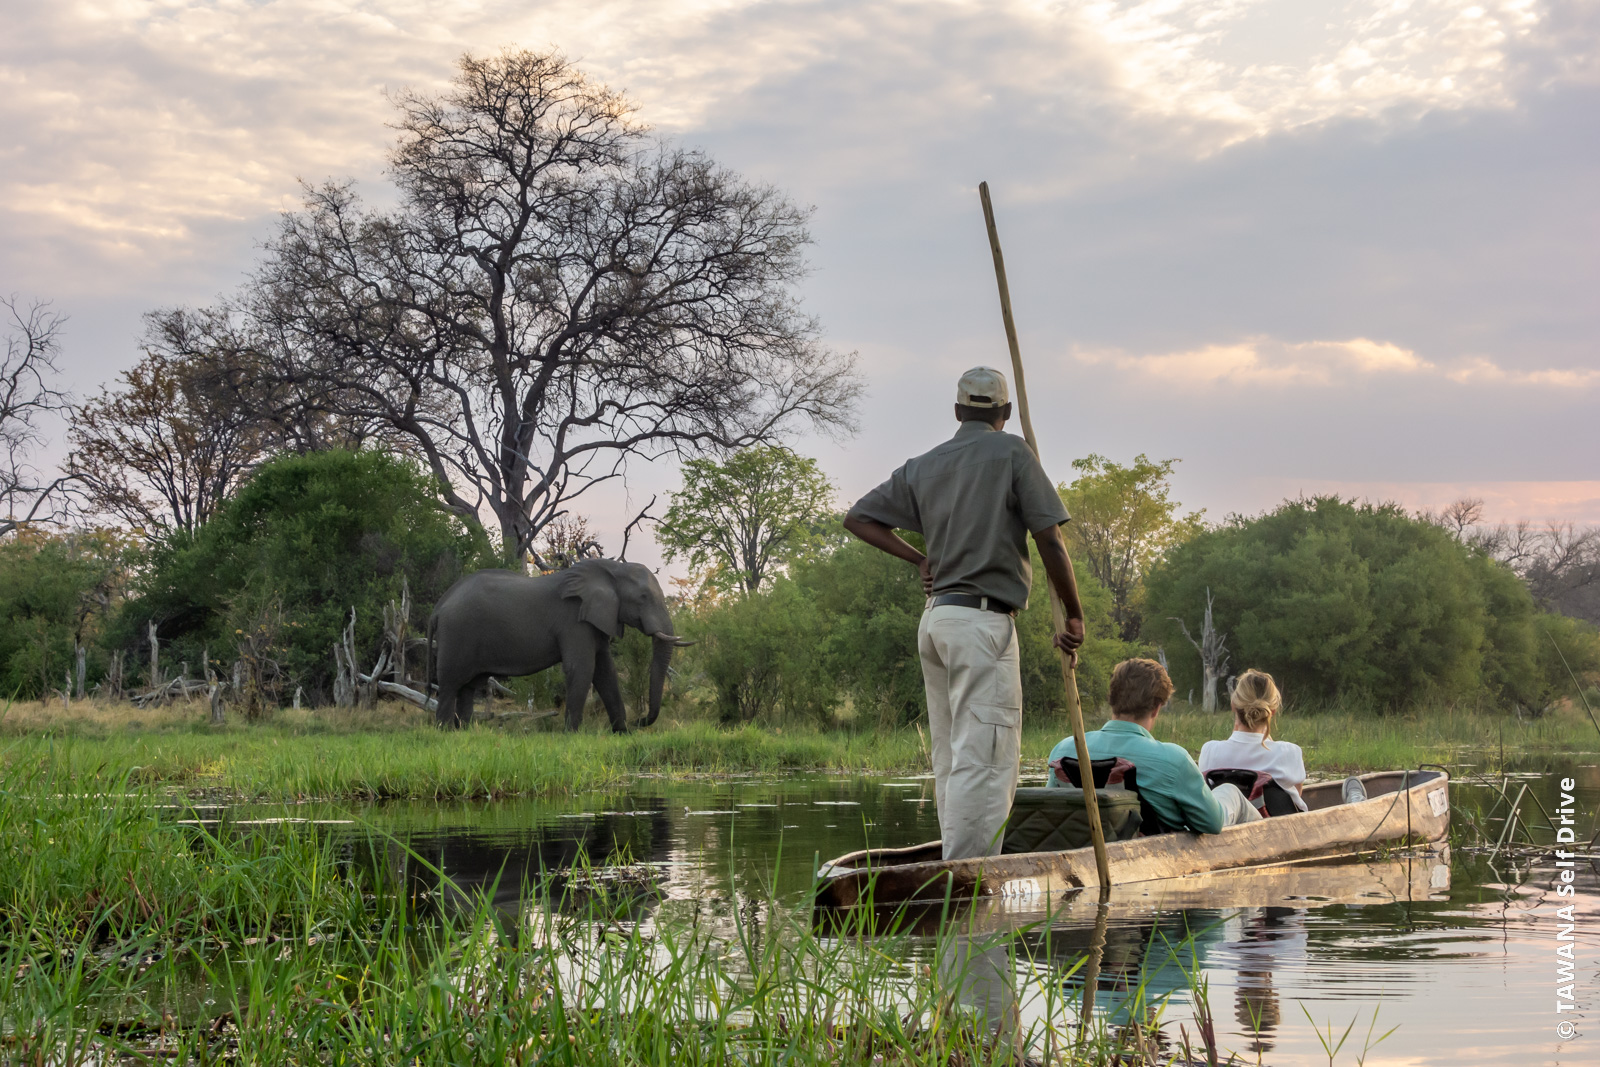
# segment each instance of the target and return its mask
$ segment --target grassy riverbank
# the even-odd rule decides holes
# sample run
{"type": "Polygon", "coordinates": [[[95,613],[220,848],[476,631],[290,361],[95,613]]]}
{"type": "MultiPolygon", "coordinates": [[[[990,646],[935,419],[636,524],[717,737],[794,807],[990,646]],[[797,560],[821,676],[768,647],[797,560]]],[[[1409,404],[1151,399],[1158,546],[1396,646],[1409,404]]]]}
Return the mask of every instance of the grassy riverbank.
{"type": "MultiPolygon", "coordinates": [[[[148,712],[83,703],[64,713],[58,705],[18,705],[0,723],[0,758],[9,764],[46,762],[80,788],[121,779],[263,799],[354,798],[462,799],[518,795],[562,795],[625,784],[641,775],[922,772],[928,768],[925,732],[910,728],[891,732],[745,727],[729,730],[704,721],[663,722],[620,738],[594,729],[574,734],[527,726],[527,719],[501,719],[458,734],[439,734],[413,709],[386,706],[370,712],[283,712],[267,723],[211,727],[198,706],[148,712]]],[[[1303,746],[1311,774],[1325,776],[1427,763],[1492,765],[1504,759],[1600,750],[1600,735],[1579,708],[1528,721],[1484,712],[1431,710],[1388,716],[1331,711],[1285,718],[1279,736],[1303,746]]],[[[1180,705],[1158,720],[1156,735],[1196,752],[1204,741],[1228,733],[1226,715],[1207,715],[1180,705]]],[[[1024,730],[1024,762],[1035,771],[1066,729],[1064,724],[1029,723],[1024,730]]],[[[1091,730],[1104,717],[1091,715],[1091,730]]]]}
{"type": "MultiPolygon", "coordinates": [[[[0,770],[0,1063],[49,1063],[368,1063],[377,1065],[662,1064],[815,1067],[840,1063],[999,1065],[1016,1061],[963,1007],[964,990],[978,979],[950,954],[967,934],[958,925],[920,950],[893,934],[871,940],[820,933],[804,910],[771,899],[734,910],[675,912],[646,886],[572,870],[525,893],[519,906],[493,906],[467,892],[415,893],[417,886],[394,884],[382,857],[401,845],[374,832],[367,849],[283,825],[216,834],[172,818],[160,789],[123,780],[108,794],[78,794],[49,762],[0,770]]],[[[1083,965],[1082,957],[1052,957],[1012,930],[973,935],[980,947],[998,952],[1021,997],[1041,999],[1044,1008],[1020,1039],[1053,1067],[1166,1062],[1148,1035],[1115,1032],[1102,1021],[1081,1033],[1062,979],[1083,965]]]]}

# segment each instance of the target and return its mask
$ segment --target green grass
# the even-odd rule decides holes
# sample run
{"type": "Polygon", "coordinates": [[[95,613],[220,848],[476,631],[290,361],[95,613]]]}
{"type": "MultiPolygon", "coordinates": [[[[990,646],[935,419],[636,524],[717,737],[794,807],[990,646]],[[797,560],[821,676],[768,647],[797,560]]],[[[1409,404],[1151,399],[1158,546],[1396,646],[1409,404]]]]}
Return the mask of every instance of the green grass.
{"type": "MultiPolygon", "coordinates": [[[[1310,775],[1323,777],[1436,763],[1450,767],[1469,762],[1481,770],[1496,766],[1503,756],[1506,761],[1600,750],[1600,733],[1580,708],[1561,708],[1539,719],[1519,720],[1511,714],[1469,709],[1419,708],[1402,713],[1381,714],[1364,711],[1328,710],[1282,715],[1273,736],[1301,746],[1310,775]]],[[[1226,737],[1232,726],[1229,713],[1208,714],[1179,703],[1161,715],[1153,732],[1161,740],[1176,742],[1196,754],[1207,739],[1226,737]]]]}
{"type": "Polygon", "coordinates": [[[180,944],[194,941],[299,934],[331,921],[348,922],[367,911],[362,889],[345,878],[331,856],[308,835],[287,825],[254,827],[249,834],[215,833],[183,822],[166,795],[123,779],[100,781],[103,791],[84,792],[81,779],[49,755],[0,768],[0,941],[32,942],[57,950],[77,944],[180,944]]]}
{"type": "Polygon", "coordinates": [[[98,796],[66,791],[62,767],[48,759],[0,773],[0,1062],[77,1064],[146,1062],[423,1065],[558,1064],[787,1065],[801,1067],[870,1062],[907,1067],[1006,1064],[1010,1051],[964,1010],[957,995],[970,979],[949,955],[963,934],[1023,965],[1020,995],[1046,998],[1045,1023],[1023,1038],[1053,1066],[1145,1062],[1149,1034],[1096,1026],[1078,1034],[1061,982],[1082,960],[1034,959],[1020,932],[969,933],[952,923],[926,963],[907,939],[849,928],[818,933],[804,908],[769,898],[706,922],[606,878],[589,878],[577,897],[553,894],[550,882],[523,893],[523,906],[497,909],[469,895],[415,898],[383,883],[382,866],[340,860],[348,852],[294,828],[214,836],[160,817],[165,796],[153,786],[124,782],[98,796]]]}
{"type": "Polygon", "coordinates": [[[130,771],[137,781],[220,790],[239,796],[270,799],[321,798],[398,798],[453,799],[527,795],[556,796],[624,784],[642,775],[765,773],[804,771],[891,772],[925,764],[919,737],[913,730],[890,736],[768,731],[754,727],[726,730],[704,723],[639,731],[622,737],[596,733],[511,733],[483,727],[445,735],[429,727],[341,732],[308,732],[273,724],[214,732],[205,729],[167,733],[119,732],[101,736],[29,736],[12,740],[3,759],[22,763],[49,758],[82,783],[104,782],[130,771]]]}
{"type": "MultiPolygon", "coordinates": [[[[704,721],[664,722],[619,738],[593,729],[572,734],[499,722],[458,733],[440,734],[419,715],[407,711],[283,713],[264,724],[210,727],[201,709],[174,708],[152,713],[79,705],[75,716],[50,717],[42,704],[4,721],[0,760],[21,766],[45,760],[82,788],[102,788],[128,774],[133,780],[259,799],[470,799],[519,795],[558,796],[625,785],[643,775],[709,775],[813,772],[898,773],[928,769],[925,734],[913,728],[889,732],[820,731],[812,727],[725,729],[704,721]]],[[[1276,736],[1302,745],[1311,774],[1325,776],[1430,763],[1489,762],[1530,756],[1600,749],[1600,736],[1581,711],[1562,710],[1526,723],[1502,714],[1468,710],[1421,709],[1403,714],[1327,711],[1283,717],[1276,736]]],[[[1154,732],[1197,753],[1203,741],[1227,735],[1232,723],[1226,714],[1207,715],[1180,704],[1162,714],[1154,732]]],[[[1050,749],[1068,732],[1065,723],[1028,723],[1024,728],[1023,759],[1038,771],[1050,749]]],[[[1105,717],[1091,714],[1090,730],[1105,717]]]]}

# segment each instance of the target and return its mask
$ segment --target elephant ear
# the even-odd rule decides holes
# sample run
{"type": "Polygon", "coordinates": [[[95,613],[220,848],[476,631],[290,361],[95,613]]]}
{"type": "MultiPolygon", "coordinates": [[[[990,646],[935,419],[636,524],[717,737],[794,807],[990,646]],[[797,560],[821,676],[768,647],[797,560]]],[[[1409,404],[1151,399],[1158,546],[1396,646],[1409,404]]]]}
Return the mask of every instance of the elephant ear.
{"type": "Polygon", "coordinates": [[[611,637],[616,638],[622,635],[622,627],[619,617],[620,599],[614,580],[604,567],[587,562],[571,566],[560,579],[560,594],[565,599],[579,600],[579,618],[611,637]]]}

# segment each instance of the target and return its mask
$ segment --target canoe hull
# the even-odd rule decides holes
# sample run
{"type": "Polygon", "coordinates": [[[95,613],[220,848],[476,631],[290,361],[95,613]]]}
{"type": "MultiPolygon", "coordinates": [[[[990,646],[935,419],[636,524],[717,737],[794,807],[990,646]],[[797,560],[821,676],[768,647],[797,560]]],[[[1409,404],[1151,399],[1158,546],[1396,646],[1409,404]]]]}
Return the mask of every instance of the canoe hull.
{"type": "MultiPolygon", "coordinates": [[[[1208,872],[1367,855],[1389,848],[1436,843],[1446,838],[1449,825],[1449,775],[1442,771],[1393,771],[1361,776],[1370,799],[1355,805],[1338,804],[1338,782],[1307,787],[1303,794],[1312,810],[1225,829],[1217,834],[1174,833],[1107,844],[1112,880],[1119,885],[1182,878],[1208,872]]],[[[864,850],[830,861],[821,868],[816,904],[823,907],[879,906],[910,901],[930,901],[978,896],[1031,897],[1060,893],[1099,884],[1092,848],[946,861],[938,858],[938,842],[896,850],[864,850]]]]}

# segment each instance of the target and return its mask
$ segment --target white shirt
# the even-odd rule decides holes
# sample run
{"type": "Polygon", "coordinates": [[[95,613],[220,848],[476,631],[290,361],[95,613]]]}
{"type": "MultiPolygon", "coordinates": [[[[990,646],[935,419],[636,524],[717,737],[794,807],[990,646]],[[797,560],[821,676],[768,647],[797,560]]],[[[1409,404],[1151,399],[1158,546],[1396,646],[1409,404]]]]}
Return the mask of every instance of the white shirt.
{"type": "Polygon", "coordinates": [[[1237,769],[1265,772],[1290,794],[1299,810],[1306,811],[1307,807],[1299,792],[1307,777],[1301,748],[1293,743],[1266,739],[1259,733],[1235,730],[1228,739],[1207,741],[1202,747],[1198,762],[1202,774],[1218,769],[1237,769]]]}

